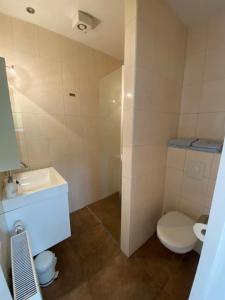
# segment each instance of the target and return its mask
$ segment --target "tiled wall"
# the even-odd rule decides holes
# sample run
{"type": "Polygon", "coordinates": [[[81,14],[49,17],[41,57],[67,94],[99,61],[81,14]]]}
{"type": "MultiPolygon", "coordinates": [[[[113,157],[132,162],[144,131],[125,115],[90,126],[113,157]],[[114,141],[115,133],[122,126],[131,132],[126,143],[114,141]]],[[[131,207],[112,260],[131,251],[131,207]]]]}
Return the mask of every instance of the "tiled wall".
{"type": "Polygon", "coordinates": [[[204,22],[190,27],[188,31],[188,40],[184,80],[182,98],[181,113],[179,125],[179,136],[184,137],[199,137],[217,139],[224,138],[225,130],[225,55],[225,12],[222,12],[218,15],[204,22]]]}
{"type": "Polygon", "coordinates": [[[197,219],[204,214],[209,214],[215,185],[220,158],[220,154],[215,154],[182,149],[168,147],[167,164],[165,186],[163,211],[165,212],[173,210],[178,210],[196,219],[197,219]]]}
{"type": "Polygon", "coordinates": [[[102,150],[101,162],[100,169],[101,175],[101,179],[103,183],[104,188],[104,195],[107,196],[119,191],[121,191],[121,175],[122,171],[121,162],[121,112],[122,84],[122,68],[117,70],[101,79],[100,84],[100,117],[101,119],[99,131],[100,133],[100,146],[102,150]]]}
{"type": "Polygon", "coordinates": [[[132,148],[133,122],[133,109],[135,86],[135,78],[136,40],[137,30],[136,32],[137,14],[137,0],[125,0],[125,43],[124,66],[124,94],[122,116],[123,121],[122,126],[123,139],[122,140],[122,191],[121,224],[121,249],[127,256],[131,256],[130,244],[132,228],[131,227],[131,210],[132,206],[131,199],[131,186],[132,182],[131,178],[132,162],[132,148]]]}
{"type": "Polygon", "coordinates": [[[0,56],[6,57],[8,65],[14,64],[15,68],[15,74],[10,74],[11,96],[15,123],[22,160],[32,168],[38,168],[50,166],[54,166],[69,182],[71,205],[71,210],[75,210],[101,198],[102,194],[101,182],[98,176],[99,158],[101,154],[98,131],[100,119],[99,114],[99,79],[120,67],[121,62],[107,55],[42,28],[1,14],[0,19],[0,56]],[[68,93],[74,93],[77,97],[71,97],[68,93]]]}
{"type": "Polygon", "coordinates": [[[123,140],[123,189],[122,218],[122,247],[125,253],[131,254],[147,240],[154,233],[157,221],[161,214],[163,199],[163,188],[165,172],[167,145],[168,139],[175,136],[177,132],[184,67],[186,40],[186,29],[163,0],[140,0],[136,1],[127,1],[127,5],[125,49],[125,91],[123,140]],[[128,232],[129,239],[124,239],[123,231],[128,232]]]}

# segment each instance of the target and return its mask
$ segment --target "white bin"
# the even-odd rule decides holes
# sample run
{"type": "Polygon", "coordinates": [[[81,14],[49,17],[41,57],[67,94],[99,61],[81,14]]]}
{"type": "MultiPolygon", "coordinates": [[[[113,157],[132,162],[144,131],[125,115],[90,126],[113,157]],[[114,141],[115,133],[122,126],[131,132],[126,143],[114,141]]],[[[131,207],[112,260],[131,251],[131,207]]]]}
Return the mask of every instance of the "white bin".
{"type": "Polygon", "coordinates": [[[54,253],[50,251],[45,251],[36,256],[35,260],[35,265],[39,281],[40,285],[42,287],[50,285],[56,278],[58,274],[55,270],[57,259],[54,253]]]}

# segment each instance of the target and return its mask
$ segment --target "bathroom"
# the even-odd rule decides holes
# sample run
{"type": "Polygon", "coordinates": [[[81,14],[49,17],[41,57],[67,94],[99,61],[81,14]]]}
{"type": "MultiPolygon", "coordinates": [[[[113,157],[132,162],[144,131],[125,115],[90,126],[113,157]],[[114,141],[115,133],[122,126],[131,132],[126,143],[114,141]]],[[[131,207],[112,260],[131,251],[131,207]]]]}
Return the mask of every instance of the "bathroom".
{"type": "MultiPolygon", "coordinates": [[[[223,289],[218,283],[224,271],[220,255],[223,244],[223,204],[220,198],[223,193],[223,179],[225,164],[221,153],[225,124],[224,82],[225,78],[225,2],[218,0],[201,1],[147,0],[103,1],[64,1],[22,2],[0,0],[0,57],[6,60],[6,72],[1,69],[1,80],[7,73],[7,84],[10,96],[6,104],[1,92],[0,124],[2,140],[0,155],[1,184],[0,227],[0,283],[0,299],[12,299],[13,284],[11,279],[10,242],[14,222],[18,220],[24,223],[29,237],[33,257],[48,249],[57,256],[58,278],[49,285],[40,289],[40,299],[197,299],[224,299],[223,289]],[[191,246],[185,244],[187,236],[183,235],[185,247],[178,242],[175,230],[175,245],[167,245],[160,221],[165,216],[174,211],[184,215],[192,222],[189,228],[191,246]],[[11,182],[7,182],[9,175],[19,182],[18,187],[30,189],[26,177],[45,186],[32,192],[28,191],[21,196],[17,193],[6,200],[5,192],[10,191],[11,182]],[[209,216],[208,224],[199,224],[207,227],[203,243],[195,236],[193,225],[209,216]],[[25,206],[25,200],[32,197],[35,203],[25,206]],[[43,204],[40,198],[47,199],[43,204]],[[44,230],[47,237],[43,240],[44,230]]],[[[165,229],[179,219],[174,216],[171,224],[166,224],[165,229]]],[[[7,87],[0,82],[1,90],[7,87]]]]}

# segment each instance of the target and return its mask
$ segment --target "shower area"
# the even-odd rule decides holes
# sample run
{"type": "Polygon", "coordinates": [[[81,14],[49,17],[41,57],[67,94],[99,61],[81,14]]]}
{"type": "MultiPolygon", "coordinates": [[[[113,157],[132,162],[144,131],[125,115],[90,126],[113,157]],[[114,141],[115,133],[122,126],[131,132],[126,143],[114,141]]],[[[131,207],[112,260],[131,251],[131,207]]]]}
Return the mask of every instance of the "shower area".
{"type": "Polygon", "coordinates": [[[100,154],[99,165],[99,170],[101,190],[101,199],[89,206],[90,211],[94,214],[116,241],[120,242],[121,220],[121,184],[122,174],[121,151],[121,138],[122,134],[121,129],[122,94],[122,67],[104,77],[99,82],[99,130],[98,134],[99,138],[99,150],[100,154]]]}

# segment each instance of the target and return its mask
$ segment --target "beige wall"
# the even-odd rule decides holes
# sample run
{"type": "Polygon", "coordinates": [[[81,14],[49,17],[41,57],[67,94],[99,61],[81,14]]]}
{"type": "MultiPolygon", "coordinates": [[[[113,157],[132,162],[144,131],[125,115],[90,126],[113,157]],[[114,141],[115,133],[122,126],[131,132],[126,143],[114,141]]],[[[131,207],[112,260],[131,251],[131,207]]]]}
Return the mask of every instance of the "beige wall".
{"type": "Polygon", "coordinates": [[[121,148],[121,108],[122,86],[122,68],[121,68],[111,73],[100,80],[100,93],[99,97],[100,101],[100,126],[99,130],[100,134],[100,146],[102,153],[100,161],[100,169],[102,185],[104,188],[104,197],[108,196],[116,192],[121,191],[121,175],[122,171],[121,164],[121,154],[120,156],[121,148]]]}
{"type": "Polygon", "coordinates": [[[172,148],[168,147],[166,177],[164,195],[164,200],[163,211],[165,212],[173,210],[178,210],[196,219],[197,219],[204,214],[209,214],[217,175],[220,158],[220,154],[207,153],[183,149],[172,148]]]}
{"type": "Polygon", "coordinates": [[[99,157],[100,153],[98,134],[99,118],[99,82],[100,78],[110,73],[121,65],[119,61],[100,52],[44,29],[1,14],[0,19],[0,56],[6,57],[7,63],[14,65],[16,74],[10,78],[12,106],[22,161],[26,162],[31,168],[38,168],[53,166],[68,180],[71,200],[71,210],[75,210],[101,198],[102,188],[98,172],[99,157]],[[76,93],[76,97],[69,97],[70,92],[76,93]]]}
{"type": "Polygon", "coordinates": [[[225,32],[225,12],[221,12],[219,15],[208,20],[203,23],[191,26],[188,31],[188,40],[183,88],[182,99],[181,113],[179,125],[179,137],[198,137],[216,139],[220,139],[224,137],[225,115],[225,32]]]}
{"type": "Polygon", "coordinates": [[[186,29],[163,0],[140,0],[136,1],[127,1],[126,33],[125,44],[125,92],[123,138],[123,183],[122,224],[122,238],[121,243],[123,251],[128,255],[132,254],[141,245],[154,233],[158,219],[161,215],[163,199],[163,191],[168,138],[175,137],[177,133],[184,66],[186,39],[186,29]]]}

